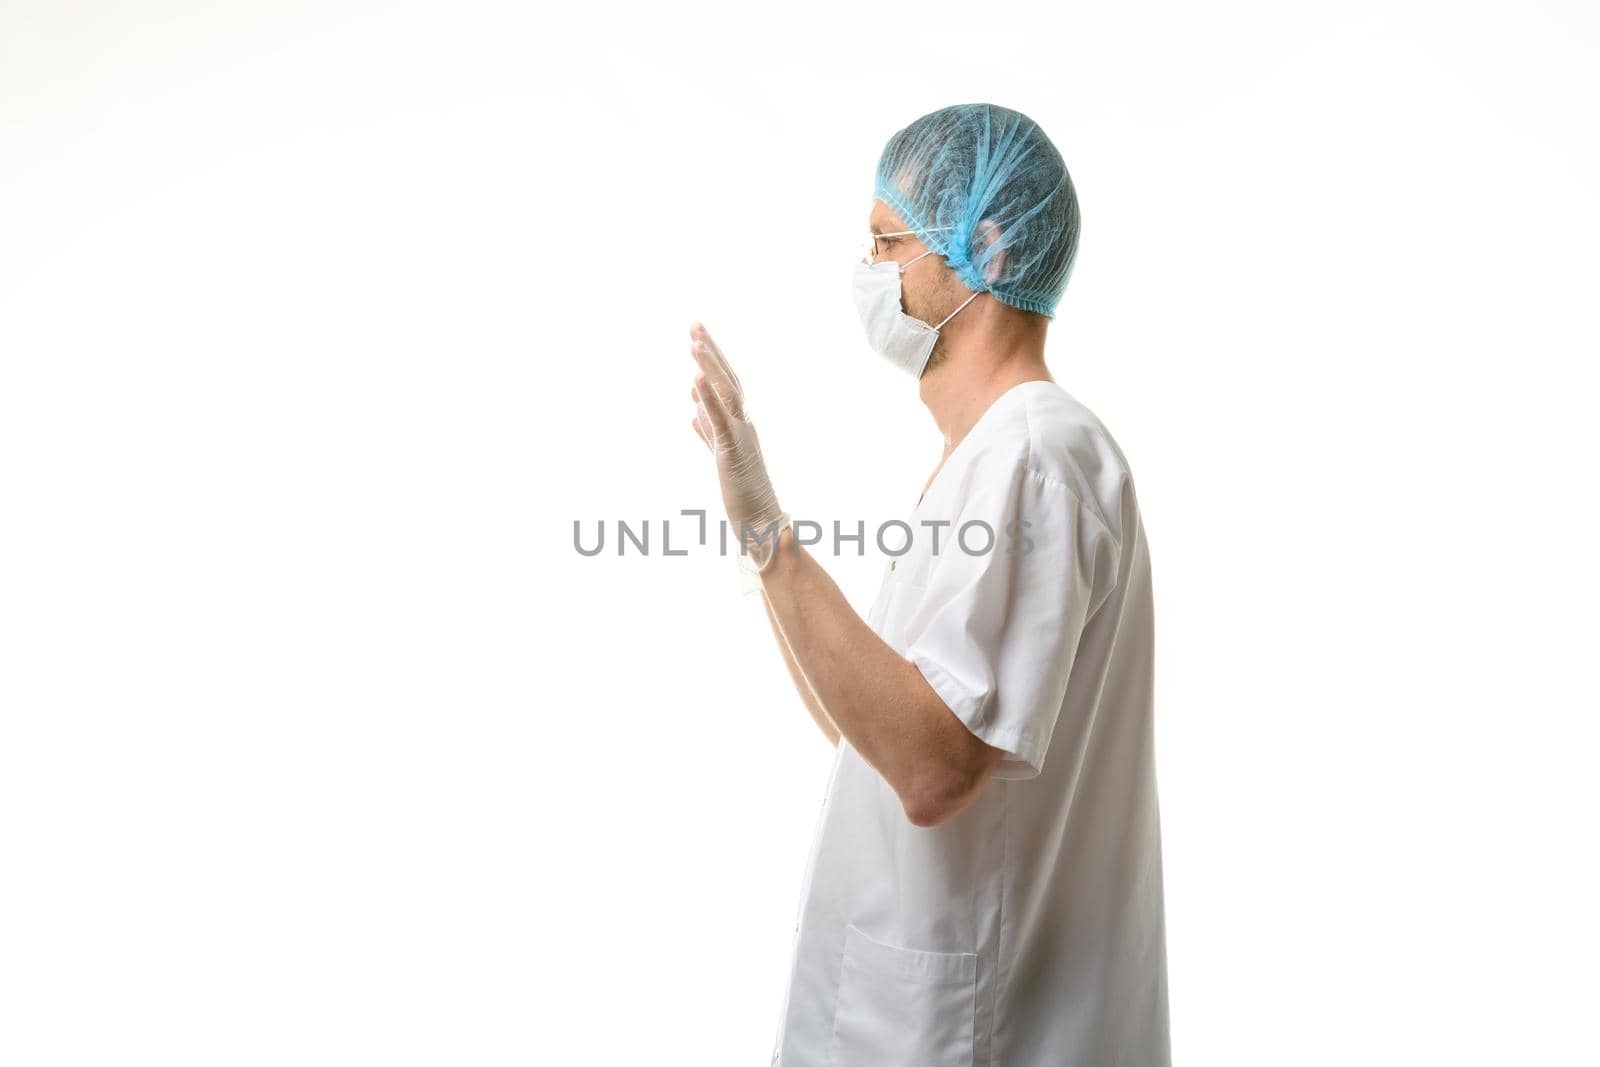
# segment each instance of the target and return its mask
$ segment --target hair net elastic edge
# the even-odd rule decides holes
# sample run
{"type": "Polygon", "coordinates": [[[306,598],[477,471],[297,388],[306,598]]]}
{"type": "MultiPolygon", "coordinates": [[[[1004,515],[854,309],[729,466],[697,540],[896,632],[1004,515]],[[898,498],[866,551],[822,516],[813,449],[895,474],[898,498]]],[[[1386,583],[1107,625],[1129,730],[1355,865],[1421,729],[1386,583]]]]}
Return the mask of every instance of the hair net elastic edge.
{"type": "Polygon", "coordinates": [[[969,290],[989,293],[1001,302],[1020,310],[1040,314],[1052,321],[1056,316],[1050,302],[1044,295],[1027,292],[999,292],[984,280],[975,264],[968,260],[956,264],[951,257],[952,246],[937,233],[931,232],[924,224],[916,211],[908,204],[880,177],[875,182],[874,195],[896,211],[924,244],[943,258],[969,290]]]}

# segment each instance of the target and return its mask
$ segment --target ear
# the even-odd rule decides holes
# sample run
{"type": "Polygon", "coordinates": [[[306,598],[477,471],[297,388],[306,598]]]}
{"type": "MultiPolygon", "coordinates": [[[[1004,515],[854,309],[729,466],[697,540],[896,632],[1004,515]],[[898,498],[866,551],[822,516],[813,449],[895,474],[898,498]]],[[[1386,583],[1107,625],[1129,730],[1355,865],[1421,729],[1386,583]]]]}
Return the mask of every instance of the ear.
{"type": "MultiPolygon", "coordinates": [[[[977,255],[999,240],[1004,232],[992,219],[983,219],[977,226],[974,237],[975,248],[977,255]]],[[[992,286],[1003,270],[1008,256],[1007,250],[1001,248],[989,262],[985,269],[985,282],[992,286]]]]}

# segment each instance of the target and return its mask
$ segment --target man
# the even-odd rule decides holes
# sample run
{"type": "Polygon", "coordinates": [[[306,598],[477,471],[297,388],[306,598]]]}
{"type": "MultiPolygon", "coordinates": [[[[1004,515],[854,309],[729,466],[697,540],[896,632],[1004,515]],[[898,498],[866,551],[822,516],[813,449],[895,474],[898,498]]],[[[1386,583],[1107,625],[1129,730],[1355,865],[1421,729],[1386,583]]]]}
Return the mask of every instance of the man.
{"type": "Polygon", "coordinates": [[[714,452],[729,521],[750,534],[750,559],[792,678],[810,713],[837,750],[805,882],[774,1061],[788,1067],[1163,1065],[1170,1063],[1161,854],[1153,743],[1151,569],[1131,473],[1121,451],[1099,419],[1055,382],[1043,362],[1044,337],[1075,260],[1079,222],[1075,191],[1059,154],[1035,123],[1009,109],[979,103],[936,110],[892,136],[879,161],[871,214],[872,248],[857,269],[855,298],[872,347],[911,374],[944,439],[944,454],[908,520],[914,543],[887,565],[878,599],[864,622],[795,535],[768,479],[736,375],[702,326],[692,328],[697,431],[714,452]]]}

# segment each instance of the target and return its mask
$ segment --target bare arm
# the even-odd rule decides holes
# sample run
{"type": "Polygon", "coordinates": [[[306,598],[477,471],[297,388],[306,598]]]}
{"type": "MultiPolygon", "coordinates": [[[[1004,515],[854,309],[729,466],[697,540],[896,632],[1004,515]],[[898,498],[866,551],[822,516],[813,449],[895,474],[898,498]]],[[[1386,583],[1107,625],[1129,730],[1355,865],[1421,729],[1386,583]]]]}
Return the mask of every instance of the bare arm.
{"type": "Polygon", "coordinates": [[[820,703],[816,695],[795,662],[792,652],[775,616],[769,599],[763,590],[763,602],[765,610],[793,683],[807,709],[819,728],[828,739],[830,744],[837,747],[840,735],[838,729],[820,703]]]}
{"type": "Polygon", "coordinates": [[[774,556],[760,575],[769,612],[792,658],[792,667],[809,686],[834,725],[895,790],[910,821],[920,826],[934,826],[955,814],[977,797],[1004,751],[981,742],[957,719],[915,666],[890,647],[856,613],[820,564],[795,542],[792,529],[784,529],[774,556]]]}
{"type": "Polygon", "coordinates": [[[919,826],[934,826],[972,803],[1004,753],[982,742],[954,715],[917,669],[867,627],[818,563],[797,544],[768,477],[738,379],[702,324],[691,327],[691,354],[701,368],[690,393],[697,404],[692,426],[714,455],[726,513],[736,529],[783,530],[776,546],[761,554],[760,571],[765,603],[797,687],[814,695],[813,715],[826,719],[894,789],[910,821],[919,826]]]}

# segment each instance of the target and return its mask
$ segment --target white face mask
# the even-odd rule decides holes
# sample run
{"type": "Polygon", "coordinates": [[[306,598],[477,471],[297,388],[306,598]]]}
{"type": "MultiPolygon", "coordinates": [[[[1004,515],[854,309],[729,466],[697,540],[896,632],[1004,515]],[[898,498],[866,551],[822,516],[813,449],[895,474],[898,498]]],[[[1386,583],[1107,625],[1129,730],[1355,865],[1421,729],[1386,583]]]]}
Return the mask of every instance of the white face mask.
{"type": "Polygon", "coordinates": [[[870,346],[881,355],[919,380],[943,325],[981,293],[975,292],[938,324],[932,326],[903,312],[900,276],[907,267],[933,252],[931,248],[903,265],[890,259],[869,265],[863,262],[857,262],[852,284],[854,300],[870,346]]]}

